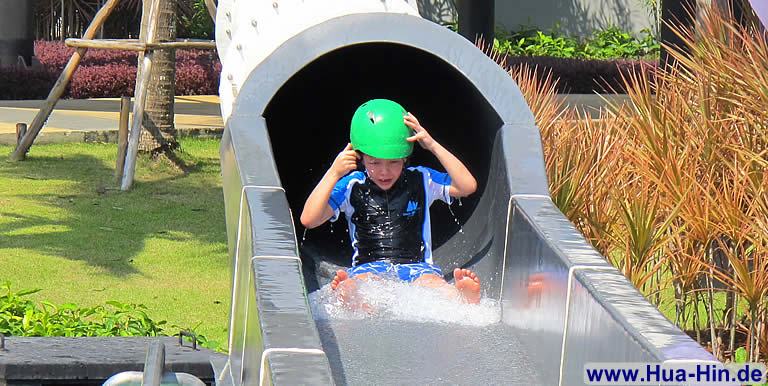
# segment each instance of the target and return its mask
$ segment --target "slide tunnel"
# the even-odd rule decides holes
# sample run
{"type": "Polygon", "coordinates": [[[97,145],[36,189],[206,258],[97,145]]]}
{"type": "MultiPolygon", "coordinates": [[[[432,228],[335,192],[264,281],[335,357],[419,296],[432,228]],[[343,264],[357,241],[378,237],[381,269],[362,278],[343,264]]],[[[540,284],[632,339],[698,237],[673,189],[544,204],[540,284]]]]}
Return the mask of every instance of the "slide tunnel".
{"type": "MultiPolygon", "coordinates": [[[[273,43],[267,55],[247,57],[247,39],[238,41],[238,32],[265,24],[235,12],[238,2],[220,2],[216,33],[224,63],[221,91],[226,126],[221,152],[228,239],[232,261],[233,289],[228,362],[216,368],[220,384],[517,384],[566,385],[581,384],[585,362],[641,362],[714,361],[711,355],[664,318],[622,275],[594,250],[554,205],[549,196],[538,127],[516,84],[502,69],[462,37],[403,8],[407,2],[375,1],[382,9],[343,13],[301,27],[273,43]],[[351,250],[343,221],[304,232],[298,221],[304,200],[348,140],[350,117],[359,104],[374,98],[394,99],[419,118],[435,139],[462,159],[478,180],[478,192],[454,205],[432,205],[433,249],[436,263],[449,273],[455,267],[470,267],[483,278],[483,294],[500,302],[500,322],[484,327],[369,319],[359,320],[315,321],[310,310],[308,294],[326,283],[335,266],[349,265],[351,250]]],[[[417,148],[411,163],[440,168],[431,154],[417,148]]],[[[275,11],[301,2],[273,2],[275,11]]]]}

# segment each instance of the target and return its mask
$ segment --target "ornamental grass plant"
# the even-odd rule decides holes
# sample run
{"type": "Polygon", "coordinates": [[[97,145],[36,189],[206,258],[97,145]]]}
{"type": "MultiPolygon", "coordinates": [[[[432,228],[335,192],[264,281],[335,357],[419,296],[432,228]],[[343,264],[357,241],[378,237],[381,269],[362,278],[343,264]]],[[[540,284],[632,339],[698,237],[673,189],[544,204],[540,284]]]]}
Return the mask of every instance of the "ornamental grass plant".
{"type": "Polygon", "coordinates": [[[623,78],[629,104],[610,104],[595,120],[556,101],[556,81],[522,65],[510,71],[528,100],[542,134],[547,172],[553,201],[596,248],[675,323],[705,345],[720,359],[730,359],[740,347],[750,362],[768,358],[768,59],[768,35],[759,26],[739,24],[732,16],[714,7],[702,11],[694,30],[674,29],[686,41],[685,49],[668,48],[676,63],[647,72],[631,72],[623,78]]]}

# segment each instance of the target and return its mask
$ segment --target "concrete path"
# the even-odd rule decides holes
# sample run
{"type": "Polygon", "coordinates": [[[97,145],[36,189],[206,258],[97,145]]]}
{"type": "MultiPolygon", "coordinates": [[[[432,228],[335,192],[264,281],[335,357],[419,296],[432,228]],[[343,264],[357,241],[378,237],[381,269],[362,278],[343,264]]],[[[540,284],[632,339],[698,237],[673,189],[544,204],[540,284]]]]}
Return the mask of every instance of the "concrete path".
{"type": "MultiPolygon", "coordinates": [[[[35,142],[37,144],[56,142],[114,141],[118,127],[120,103],[119,98],[101,98],[81,100],[60,100],[35,142]]],[[[183,133],[187,132],[203,134],[221,132],[224,126],[220,112],[218,96],[178,96],[175,100],[175,120],[176,128],[183,133]]],[[[15,131],[16,123],[21,122],[29,124],[37,113],[44,101],[36,100],[27,100],[23,101],[0,101],[0,144],[16,144],[15,131]]]]}
{"type": "Polygon", "coordinates": [[[609,104],[623,105],[630,102],[629,97],[625,94],[558,94],[558,99],[562,100],[566,106],[580,110],[584,114],[583,116],[595,119],[599,118],[601,110],[609,110],[609,104]]]}
{"type": "MultiPolygon", "coordinates": [[[[57,105],[47,123],[36,140],[35,144],[70,142],[116,142],[119,116],[119,98],[101,98],[81,100],[61,100],[57,105]]],[[[215,94],[206,96],[177,96],[175,102],[175,124],[181,135],[210,136],[220,136],[224,126],[220,111],[219,98],[215,94]]],[[[30,123],[44,101],[36,100],[25,101],[0,101],[0,144],[15,145],[16,141],[15,128],[18,122],[30,123]]],[[[559,95],[568,105],[582,109],[595,119],[600,109],[607,106],[601,95],[575,95],[559,95]]],[[[611,95],[606,98],[625,103],[628,98],[624,95],[611,95]]]]}

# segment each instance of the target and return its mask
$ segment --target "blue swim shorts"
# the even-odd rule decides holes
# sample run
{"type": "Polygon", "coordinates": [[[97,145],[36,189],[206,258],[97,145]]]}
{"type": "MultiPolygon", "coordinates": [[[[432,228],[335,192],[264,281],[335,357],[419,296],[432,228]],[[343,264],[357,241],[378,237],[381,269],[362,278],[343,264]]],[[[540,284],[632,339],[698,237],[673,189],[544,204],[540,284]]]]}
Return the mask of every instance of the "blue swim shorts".
{"type": "Polygon", "coordinates": [[[347,269],[348,274],[352,277],[366,273],[372,273],[381,276],[387,276],[396,277],[403,281],[411,282],[425,274],[433,274],[442,277],[443,274],[439,267],[425,262],[406,264],[393,264],[387,261],[376,261],[355,266],[347,269]]]}

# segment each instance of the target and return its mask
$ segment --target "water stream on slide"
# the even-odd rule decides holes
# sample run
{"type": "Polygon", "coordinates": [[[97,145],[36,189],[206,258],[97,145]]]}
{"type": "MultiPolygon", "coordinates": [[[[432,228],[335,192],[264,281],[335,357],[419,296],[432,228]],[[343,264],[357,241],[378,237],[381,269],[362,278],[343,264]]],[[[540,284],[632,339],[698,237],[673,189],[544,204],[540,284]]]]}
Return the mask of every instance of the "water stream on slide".
{"type": "Polygon", "coordinates": [[[501,311],[499,303],[493,299],[483,299],[479,305],[461,304],[443,297],[435,290],[387,280],[360,284],[360,294],[374,311],[352,311],[341,303],[327,285],[309,295],[310,303],[323,346],[329,359],[336,383],[344,384],[539,384],[539,376],[520,343],[517,330],[500,322],[501,311]]]}

